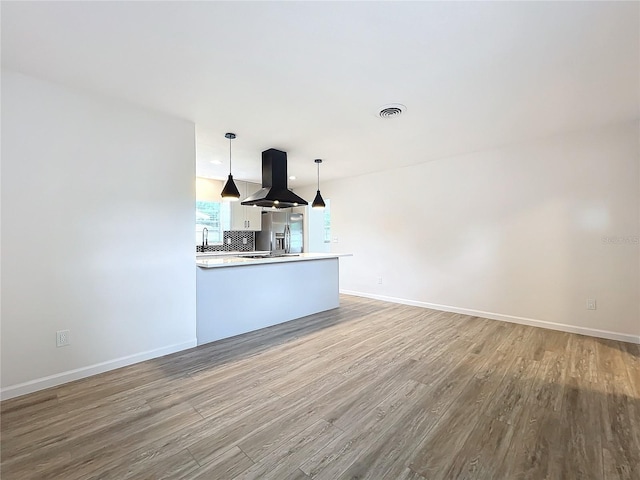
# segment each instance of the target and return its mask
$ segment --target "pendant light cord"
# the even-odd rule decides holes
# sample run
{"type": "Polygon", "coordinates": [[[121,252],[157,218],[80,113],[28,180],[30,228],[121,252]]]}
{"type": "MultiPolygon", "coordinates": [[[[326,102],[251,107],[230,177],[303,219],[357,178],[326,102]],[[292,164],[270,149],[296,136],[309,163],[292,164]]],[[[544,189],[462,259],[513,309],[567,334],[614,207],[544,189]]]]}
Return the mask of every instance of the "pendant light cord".
{"type": "Polygon", "coordinates": [[[236,137],[235,133],[234,133],[229,132],[225,134],[225,138],[229,139],[229,175],[231,175],[232,171],[232,165],[231,167],[232,157],[232,148],[231,143],[232,145],[232,140],[236,138],[236,137]]]}
{"type": "Polygon", "coordinates": [[[317,189],[319,192],[319,171],[320,163],[322,163],[322,161],[321,159],[317,159],[313,161],[317,164],[317,189]]]}

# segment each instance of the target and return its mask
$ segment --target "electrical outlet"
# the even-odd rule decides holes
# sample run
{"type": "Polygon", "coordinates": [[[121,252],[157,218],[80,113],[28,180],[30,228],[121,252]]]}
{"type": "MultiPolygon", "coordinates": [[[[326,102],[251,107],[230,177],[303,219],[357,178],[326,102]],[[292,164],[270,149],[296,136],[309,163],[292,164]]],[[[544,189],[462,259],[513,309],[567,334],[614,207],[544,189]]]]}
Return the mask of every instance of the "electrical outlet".
{"type": "Polygon", "coordinates": [[[245,238],[243,237],[242,241],[243,245],[247,245],[247,238],[245,238]]]}
{"type": "Polygon", "coordinates": [[[70,332],[71,331],[67,330],[56,331],[56,346],[59,347],[66,346],[70,344],[70,332]]]}
{"type": "Polygon", "coordinates": [[[596,299],[594,298],[588,298],[587,301],[587,309],[590,310],[596,310],[596,299]]]}
{"type": "Polygon", "coordinates": [[[338,243],[339,241],[339,240],[338,236],[333,236],[333,243],[338,243]]]}
{"type": "Polygon", "coordinates": [[[383,282],[382,281],[382,276],[378,276],[377,281],[377,282],[380,286],[383,282]]]}

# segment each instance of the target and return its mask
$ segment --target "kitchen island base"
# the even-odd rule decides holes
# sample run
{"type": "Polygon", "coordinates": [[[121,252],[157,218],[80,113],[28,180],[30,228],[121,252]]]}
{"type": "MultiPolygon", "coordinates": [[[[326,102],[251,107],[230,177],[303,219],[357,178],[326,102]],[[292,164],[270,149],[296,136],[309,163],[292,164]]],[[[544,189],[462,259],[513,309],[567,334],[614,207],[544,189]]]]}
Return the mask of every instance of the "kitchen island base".
{"type": "Polygon", "coordinates": [[[198,345],[256,330],[335,308],[339,307],[339,270],[338,257],[298,261],[291,261],[279,263],[263,263],[217,268],[196,268],[197,294],[196,298],[197,336],[198,345]]]}

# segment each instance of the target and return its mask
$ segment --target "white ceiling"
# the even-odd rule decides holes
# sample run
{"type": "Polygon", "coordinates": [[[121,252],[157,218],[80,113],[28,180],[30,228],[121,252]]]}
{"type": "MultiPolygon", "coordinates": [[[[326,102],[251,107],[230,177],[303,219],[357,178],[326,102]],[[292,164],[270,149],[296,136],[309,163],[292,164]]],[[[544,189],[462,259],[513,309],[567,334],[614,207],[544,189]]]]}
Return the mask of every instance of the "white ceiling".
{"type": "Polygon", "coordinates": [[[259,181],[261,151],[272,147],[288,151],[292,187],[315,183],[315,158],[322,158],[321,179],[325,180],[406,165],[638,117],[640,4],[608,2],[469,2],[5,2],[1,3],[3,67],[79,88],[124,99],[190,120],[197,125],[197,174],[222,178],[228,173],[228,130],[238,134],[233,146],[233,177],[259,181]],[[407,113],[395,119],[376,118],[377,107],[395,102],[407,105],[407,113]]]}

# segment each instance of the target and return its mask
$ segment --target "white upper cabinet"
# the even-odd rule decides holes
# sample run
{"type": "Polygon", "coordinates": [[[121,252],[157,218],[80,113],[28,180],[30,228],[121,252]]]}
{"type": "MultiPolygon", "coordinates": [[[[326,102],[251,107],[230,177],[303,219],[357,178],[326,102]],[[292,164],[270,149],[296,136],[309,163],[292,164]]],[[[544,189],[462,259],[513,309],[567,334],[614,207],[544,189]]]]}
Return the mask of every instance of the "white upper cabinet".
{"type": "Polygon", "coordinates": [[[236,181],[236,185],[240,193],[240,200],[236,202],[231,202],[231,230],[257,231],[261,230],[261,214],[262,208],[258,207],[241,205],[241,201],[261,188],[261,185],[242,181],[236,181]]]}

